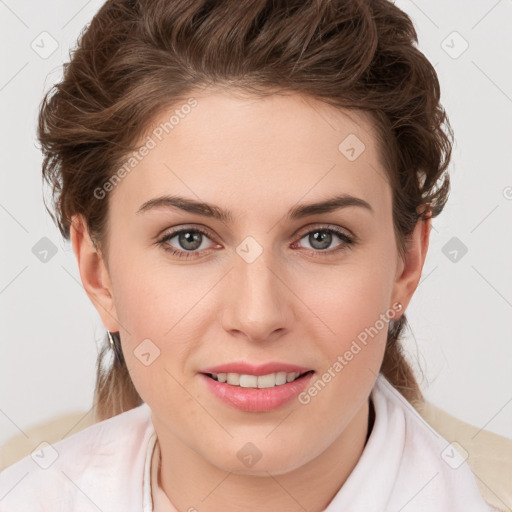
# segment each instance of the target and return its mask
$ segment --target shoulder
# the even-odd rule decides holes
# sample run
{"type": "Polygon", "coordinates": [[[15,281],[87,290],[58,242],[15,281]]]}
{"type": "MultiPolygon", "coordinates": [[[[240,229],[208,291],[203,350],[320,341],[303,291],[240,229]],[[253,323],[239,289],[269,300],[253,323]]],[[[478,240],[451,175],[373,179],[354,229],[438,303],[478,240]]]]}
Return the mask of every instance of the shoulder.
{"type": "Polygon", "coordinates": [[[422,407],[419,411],[424,420],[447,440],[453,448],[457,450],[467,462],[476,478],[479,489],[486,500],[499,510],[508,511],[512,510],[512,440],[505,437],[467,423],[451,415],[445,411],[427,402],[422,407]]]}
{"type": "Polygon", "coordinates": [[[439,510],[474,512],[496,511],[484,498],[479,489],[476,478],[467,462],[465,454],[459,450],[457,445],[446,439],[422,417],[419,413],[383,376],[379,374],[374,391],[375,398],[384,401],[387,409],[389,425],[403,429],[401,446],[402,454],[393,493],[393,503],[402,506],[410,500],[411,510],[428,510],[428,506],[436,503],[439,510]]]}
{"type": "Polygon", "coordinates": [[[109,510],[126,503],[129,510],[133,503],[142,503],[142,479],[147,443],[154,430],[151,420],[151,412],[148,405],[144,403],[138,407],[93,425],[53,444],[43,443],[33,452],[0,472],[0,510],[50,510],[54,511],[75,510],[109,510]]]}

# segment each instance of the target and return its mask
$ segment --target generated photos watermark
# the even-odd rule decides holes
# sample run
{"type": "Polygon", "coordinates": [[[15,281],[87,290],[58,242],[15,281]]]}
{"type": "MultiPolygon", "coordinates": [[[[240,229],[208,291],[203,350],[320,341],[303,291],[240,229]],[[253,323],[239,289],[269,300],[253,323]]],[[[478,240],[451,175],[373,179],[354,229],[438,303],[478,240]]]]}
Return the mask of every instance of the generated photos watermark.
{"type": "Polygon", "coordinates": [[[195,107],[199,104],[195,98],[189,98],[179,109],[175,109],[173,113],[168,120],[159,124],[146,139],[146,141],[137,151],[133,152],[123,165],[100,187],[95,188],[94,193],[94,197],[99,200],[104,199],[109,191],[110,193],[121,181],[125,177],[151,152],[157,145],[167,135],[191,112],[193,107],[195,107]]]}
{"type": "Polygon", "coordinates": [[[336,359],[320,377],[304,391],[298,395],[298,401],[303,405],[307,405],[311,400],[314,397],[346,367],[363,348],[367,346],[370,337],[372,339],[388,325],[389,321],[393,320],[398,312],[401,311],[400,303],[396,302],[392,307],[387,309],[385,313],[381,313],[373,325],[364,329],[358,335],[352,342],[349,348],[342,354],[338,355],[336,359]]]}

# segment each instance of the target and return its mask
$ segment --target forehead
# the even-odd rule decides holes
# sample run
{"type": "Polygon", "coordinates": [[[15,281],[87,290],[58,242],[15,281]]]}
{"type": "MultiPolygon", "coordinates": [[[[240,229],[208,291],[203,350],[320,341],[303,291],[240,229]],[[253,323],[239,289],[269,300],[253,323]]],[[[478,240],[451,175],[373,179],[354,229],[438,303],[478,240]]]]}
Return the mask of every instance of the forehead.
{"type": "Polygon", "coordinates": [[[229,207],[230,200],[245,206],[244,212],[279,207],[280,203],[291,206],[303,199],[307,202],[340,192],[362,197],[378,209],[385,207],[391,196],[384,169],[380,159],[375,127],[370,116],[362,112],[341,110],[308,97],[292,94],[259,97],[226,91],[201,92],[189,95],[191,99],[176,104],[155,116],[140,142],[137,161],[115,189],[113,195],[122,197],[121,205],[125,214],[134,214],[142,202],[167,193],[183,195],[229,207]]]}

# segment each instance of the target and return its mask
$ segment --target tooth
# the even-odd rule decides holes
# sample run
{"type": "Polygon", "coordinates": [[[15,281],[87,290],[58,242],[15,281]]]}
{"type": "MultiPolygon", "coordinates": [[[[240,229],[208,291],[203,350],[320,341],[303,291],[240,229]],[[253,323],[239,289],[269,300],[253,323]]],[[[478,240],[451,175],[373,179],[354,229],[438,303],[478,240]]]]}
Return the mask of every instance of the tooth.
{"type": "Polygon", "coordinates": [[[233,385],[240,385],[240,375],[235,373],[227,373],[227,383],[233,385]]]}
{"type": "Polygon", "coordinates": [[[251,375],[240,375],[239,384],[242,387],[250,387],[257,388],[258,378],[257,376],[251,375]]]}
{"type": "Polygon", "coordinates": [[[257,387],[260,388],[267,388],[274,387],[276,384],[276,375],[277,374],[274,373],[265,375],[262,376],[258,376],[257,381],[257,387]]]}
{"type": "Polygon", "coordinates": [[[281,385],[287,383],[286,372],[277,372],[276,375],[276,382],[275,380],[276,385],[281,385]]]}
{"type": "Polygon", "coordinates": [[[211,376],[219,382],[246,388],[270,388],[278,385],[282,385],[295,380],[301,375],[300,372],[279,372],[260,376],[244,374],[230,373],[212,373],[211,376]]]}

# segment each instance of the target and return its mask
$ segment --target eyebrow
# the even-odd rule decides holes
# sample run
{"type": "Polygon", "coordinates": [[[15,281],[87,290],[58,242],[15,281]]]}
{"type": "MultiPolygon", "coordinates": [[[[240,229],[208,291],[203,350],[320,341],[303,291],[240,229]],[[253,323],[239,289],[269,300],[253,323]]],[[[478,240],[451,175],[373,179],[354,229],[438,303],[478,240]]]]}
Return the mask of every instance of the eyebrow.
{"type": "MultiPolygon", "coordinates": [[[[179,196],[160,196],[147,201],[141,205],[137,212],[137,216],[149,210],[162,207],[173,207],[191,213],[213,218],[225,223],[229,223],[233,221],[234,217],[233,213],[227,210],[222,209],[215,205],[179,196]]],[[[371,205],[363,199],[347,194],[341,194],[320,202],[305,204],[300,204],[292,208],[285,217],[289,220],[295,220],[318,214],[329,213],[341,209],[349,207],[359,207],[367,210],[373,215],[375,213],[371,205]]]]}

